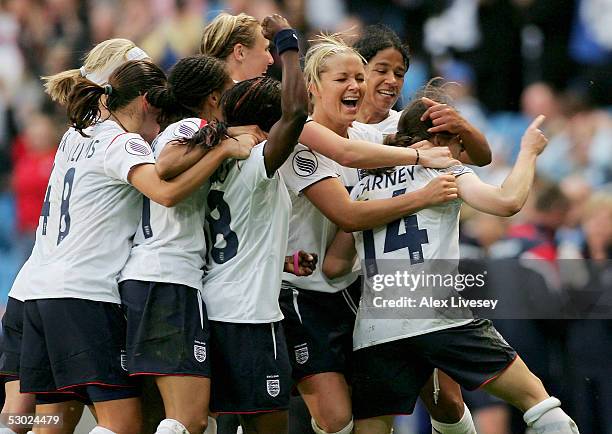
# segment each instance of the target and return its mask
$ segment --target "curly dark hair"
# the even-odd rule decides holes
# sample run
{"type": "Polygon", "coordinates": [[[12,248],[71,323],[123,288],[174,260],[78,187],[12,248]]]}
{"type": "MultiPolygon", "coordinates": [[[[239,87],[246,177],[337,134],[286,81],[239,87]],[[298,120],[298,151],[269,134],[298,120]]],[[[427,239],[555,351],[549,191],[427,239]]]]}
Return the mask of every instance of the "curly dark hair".
{"type": "Polygon", "coordinates": [[[376,24],[365,27],[362,35],[353,45],[354,49],[369,62],[377,53],[388,48],[393,48],[399,51],[403,57],[406,70],[409,68],[409,47],[405,44],[403,44],[395,32],[384,24],[376,24]]]}

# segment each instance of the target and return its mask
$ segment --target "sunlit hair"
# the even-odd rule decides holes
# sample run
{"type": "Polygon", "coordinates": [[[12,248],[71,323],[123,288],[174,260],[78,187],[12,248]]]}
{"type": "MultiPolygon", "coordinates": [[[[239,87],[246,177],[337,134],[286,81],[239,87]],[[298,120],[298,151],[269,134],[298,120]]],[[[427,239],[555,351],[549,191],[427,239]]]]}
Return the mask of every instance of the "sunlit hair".
{"type": "Polygon", "coordinates": [[[236,15],[231,15],[227,13],[221,13],[210,23],[205,27],[201,41],[200,49],[200,53],[218,58],[224,60],[231,54],[236,44],[241,44],[250,48],[255,44],[257,33],[260,29],[260,24],[258,20],[253,17],[243,13],[236,15]]]}
{"type": "Polygon", "coordinates": [[[46,93],[49,94],[52,100],[65,106],[69,94],[79,78],[91,74],[104,75],[104,77],[100,76],[100,80],[92,80],[98,84],[104,84],[114,69],[128,60],[127,53],[133,49],[138,47],[130,40],[117,38],[104,41],[98,44],[85,56],[82,69],[73,69],[61,72],[54,75],[41,77],[46,93]]]}
{"type": "Polygon", "coordinates": [[[365,65],[367,62],[355,49],[345,43],[343,39],[337,34],[321,34],[309,41],[313,44],[308,50],[305,57],[304,73],[306,84],[309,89],[313,86],[321,87],[321,74],[327,71],[326,66],[328,60],[333,57],[339,55],[352,55],[357,57],[365,65]]]}

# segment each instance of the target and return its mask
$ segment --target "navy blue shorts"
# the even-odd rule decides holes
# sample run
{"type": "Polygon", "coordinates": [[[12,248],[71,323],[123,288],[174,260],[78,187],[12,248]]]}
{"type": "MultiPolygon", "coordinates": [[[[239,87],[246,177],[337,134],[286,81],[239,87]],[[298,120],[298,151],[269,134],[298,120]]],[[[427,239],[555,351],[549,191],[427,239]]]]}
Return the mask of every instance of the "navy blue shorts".
{"type": "Polygon", "coordinates": [[[212,356],[211,355],[212,373],[210,411],[220,413],[250,414],[264,412],[287,410],[292,386],[290,373],[291,369],[287,352],[283,330],[280,322],[255,324],[245,323],[229,323],[210,320],[212,356]]]}
{"type": "MultiPolygon", "coordinates": [[[[357,309],[359,301],[348,289],[335,293],[327,293],[296,288],[284,282],[279,301],[284,316],[283,325],[287,339],[287,346],[292,366],[292,377],[297,382],[315,374],[327,372],[338,372],[344,374],[350,380],[351,373],[352,338],[357,309]]],[[[360,288],[359,283],[354,283],[350,288],[360,288]]]]}
{"type": "Polygon", "coordinates": [[[23,336],[20,364],[20,382],[21,392],[35,393],[39,395],[50,394],[56,395],[67,394],[67,399],[79,399],[85,402],[91,401],[96,402],[139,396],[138,384],[127,374],[125,346],[126,322],[120,305],[81,299],[60,298],[53,299],[27,300],[24,305],[23,336]]]}
{"type": "Polygon", "coordinates": [[[411,414],[422,388],[433,373],[434,368],[438,368],[468,390],[474,390],[493,380],[516,359],[517,354],[499,334],[489,320],[479,319],[468,324],[367,347],[354,352],[353,413],[356,419],[362,419],[395,414],[411,414]]]}
{"type": "Polygon", "coordinates": [[[130,375],[188,375],[204,377],[210,377],[211,371],[210,364],[209,327],[205,304],[197,290],[186,285],[128,280],[120,283],[120,292],[123,306],[127,319],[127,367],[130,375]]]}
{"type": "Polygon", "coordinates": [[[16,299],[9,297],[4,315],[2,319],[2,334],[0,338],[0,376],[4,376],[6,381],[19,380],[19,363],[21,351],[23,328],[23,319],[24,303],[16,299]]]}

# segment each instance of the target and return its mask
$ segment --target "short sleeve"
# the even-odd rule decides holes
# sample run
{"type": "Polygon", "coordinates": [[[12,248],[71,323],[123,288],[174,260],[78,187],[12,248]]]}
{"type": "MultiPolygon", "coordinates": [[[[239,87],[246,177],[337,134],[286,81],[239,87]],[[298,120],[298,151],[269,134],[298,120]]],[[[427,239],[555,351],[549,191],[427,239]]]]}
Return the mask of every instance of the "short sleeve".
{"type": "Polygon", "coordinates": [[[349,128],[348,133],[350,139],[355,140],[360,140],[378,144],[383,144],[384,136],[382,132],[375,128],[367,124],[359,123],[355,122],[352,127],[349,128]]]}
{"type": "Polygon", "coordinates": [[[153,141],[152,146],[153,151],[156,158],[160,155],[163,150],[168,143],[184,139],[188,139],[192,138],[198,130],[207,124],[206,120],[198,118],[187,118],[170,125],[153,141]]]}
{"type": "Polygon", "coordinates": [[[250,189],[254,189],[261,183],[268,181],[275,178],[268,178],[265,166],[264,156],[263,153],[265,141],[252,148],[250,156],[246,159],[237,161],[237,167],[240,172],[240,178],[246,185],[250,189]]]}
{"type": "Polygon", "coordinates": [[[456,175],[454,177],[458,177],[467,173],[474,173],[473,169],[463,165],[458,164],[444,169],[438,169],[439,173],[456,175]]]}
{"type": "Polygon", "coordinates": [[[130,133],[124,133],[116,136],[107,148],[104,157],[104,170],[107,176],[120,180],[127,183],[130,170],[134,167],[141,164],[154,164],[155,160],[151,146],[139,135],[130,133]]]}
{"type": "Polygon", "coordinates": [[[335,178],[340,176],[337,164],[332,160],[322,155],[312,151],[307,147],[301,144],[298,144],[291,155],[283,165],[280,170],[288,189],[297,194],[309,186],[323,179],[331,177],[335,178]]]}

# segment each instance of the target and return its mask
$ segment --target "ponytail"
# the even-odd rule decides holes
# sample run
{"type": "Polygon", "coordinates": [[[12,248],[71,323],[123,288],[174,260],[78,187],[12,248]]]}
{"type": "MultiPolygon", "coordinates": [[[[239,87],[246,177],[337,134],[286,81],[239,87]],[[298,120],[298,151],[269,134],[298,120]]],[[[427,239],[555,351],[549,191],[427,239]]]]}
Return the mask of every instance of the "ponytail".
{"type": "Polygon", "coordinates": [[[100,99],[105,93],[105,88],[91,81],[84,78],[78,78],[67,100],[67,113],[70,121],[70,125],[80,133],[83,137],[89,137],[82,131],[86,128],[99,121],[101,115],[100,108],[100,99]]]}
{"type": "Polygon", "coordinates": [[[72,69],[50,76],[45,76],[41,77],[44,84],[45,91],[53,101],[62,105],[66,104],[71,91],[75,86],[79,78],[82,77],[80,69],[72,69]]]}
{"type": "Polygon", "coordinates": [[[186,153],[197,147],[202,148],[207,151],[212,149],[218,145],[223,139],[228,137],[226,124],[214,121],[207,124],[201,128],[190,138],[182,138],[177,141],[182,145],[186,145],[187,149],[186,153]]]}

